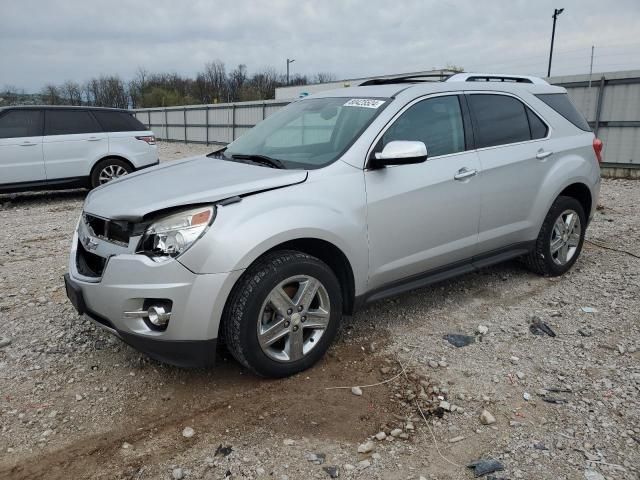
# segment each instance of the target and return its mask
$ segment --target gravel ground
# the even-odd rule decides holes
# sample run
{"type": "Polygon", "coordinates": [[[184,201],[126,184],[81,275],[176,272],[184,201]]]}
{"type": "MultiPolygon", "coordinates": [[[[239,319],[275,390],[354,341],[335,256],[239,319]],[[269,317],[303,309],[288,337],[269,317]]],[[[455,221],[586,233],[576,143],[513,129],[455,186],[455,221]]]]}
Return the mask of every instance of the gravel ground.
{"type": "MultiPolygon", "coordinates": [[[[505,469],[492,475],[497,479],[640,479],[640,322],[640,258],[587,243],[575,268],[562,278],[546,279],[534,275],[512,262],[373,305],[344,322],[338,342],[315,368],[291,378],[277,381],[261,380],[246,373],[221,350],[216,369],[187,371],[153,362],[77,316],[65,297],[62,276],[66,269],[70,236],[79,215],[85,191],[0,195],[0,478],[97,478],[148,479],[291,478],[467,479],[474,476],[465,465],[478,458],[499,460],[505,469]],[[467,334],[473,343],[458,349],[442,338],[448,334],[467,334]],[[547,324],[557,336],[533,335],[530,322],[547,324]],[[377,383],[394,378],[386,383],[351,393],[351,386],[377,383]]],[[[599,209],[586,237],[599,244],[640,254],[640,182],[627,180],[604,180],[599,209]]],[[[161,159],[167,160],[210,151],[209,147],[173,143],[159,145],[161,159]]]]}

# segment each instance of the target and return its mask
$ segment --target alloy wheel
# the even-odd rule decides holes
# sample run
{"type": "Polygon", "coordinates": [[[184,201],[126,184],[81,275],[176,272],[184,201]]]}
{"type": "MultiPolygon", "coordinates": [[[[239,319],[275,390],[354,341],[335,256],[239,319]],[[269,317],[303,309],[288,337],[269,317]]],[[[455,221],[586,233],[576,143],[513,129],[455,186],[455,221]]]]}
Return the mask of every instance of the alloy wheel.
{"type": "Polygon", "coordinates": [[[100,171],[99,178],[99,184],[101,185],[106,183],[114,179],[118,178],[127,174],[127,170],[123,167],[119,165],[108,165],[100,171]]]}
{"type": "Polygon", "coordinates": [[[576,211],[570,209],[562,212],[554,224],[551,235],[550,252],[554,263],[561,266],[566,265],[575,255],[580,243],[582,231],[580,217],[576,211]]]}
{"type": "Polygon", "coordinates": [[[283,362],[294,362],[304,357],[318,345],[320,339],[327,329],[330,319],[330,302],[328,292],[322,283],[315,278],[305,275],[298,275],[287,279],[278,284],[268,295],[261,308],[257,323],[257,331],[259,344],[263,352],[271,359],[283,362]]]}

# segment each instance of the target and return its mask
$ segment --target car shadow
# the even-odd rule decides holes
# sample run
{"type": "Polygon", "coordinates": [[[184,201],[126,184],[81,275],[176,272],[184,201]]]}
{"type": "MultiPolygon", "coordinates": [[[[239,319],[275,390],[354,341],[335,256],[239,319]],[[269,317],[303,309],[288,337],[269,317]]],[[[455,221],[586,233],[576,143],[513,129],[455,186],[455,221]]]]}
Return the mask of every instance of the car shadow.
{"type": "Polygon", "coordinates": [[[88,193],[88,189],[73,189],[69,190],[42,191],[26,192],[21,192],[0,194],[0,208],[4,206],[26,206],[37,203],[61,201],[68,200],[83,200],[88,193]]]}

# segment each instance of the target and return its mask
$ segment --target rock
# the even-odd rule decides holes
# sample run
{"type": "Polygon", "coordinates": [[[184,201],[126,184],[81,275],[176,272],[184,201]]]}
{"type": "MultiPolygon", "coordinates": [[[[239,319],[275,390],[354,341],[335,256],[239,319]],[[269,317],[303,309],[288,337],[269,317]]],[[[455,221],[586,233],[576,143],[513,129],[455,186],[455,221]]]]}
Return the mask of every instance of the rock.
{"type": "Polygon", "coordinates": [[[517,364],[519,361],[520,360],[519,357],[515,356],[511,356],[510,359],[511,363],[513,364],[517,364]]]}
{"type": "Polygon", "coordinates": [[[285,446],[291,446],[295,445],[295,441],[291,439],[286,439],[282,441],[285,446]]]}
{"type": "Polygon", "coordinates": [[[264,468],[260,467],[256,468],[256,475],[261,476],[266,474],[266,470],[264,468]]]}
{"type": "Polygon", "coordinates": [[[360,387],[356,386],[355,386],[351,388],[351,393],[354,395],[358,396],[362,396],[362,392],[363,393],[360,387]]]}
{"type": "Polygon", "coordinates": [[[452,345],[458,348],[464,347],[469,345],[475,342],[476,340],[474,336],[465,335],[459,334],[446,334],[443,338],[452,345]]]}
{"type": "Polygon", "coordinates": [[[184,473],[182,469],[182,468],[177,467],[179,468],[174,468],[172,471],[172,478],[175,480],[180,480],[184,478],[184,473]]]}
{"type": "Polygon", "coordinates": [[[358,468],[361,470],[368,468],[371,464],[369,460],[363,460],[358,463],[358,468]]]}
{"type": "Polygon", "coordinates": [[[483,410],[480,416],[480,422],[484,425],[490,425],[496,423],[496,420],[494,416],[487,410],[483,410]]]}
{"type": "Polygon", "coordinates": [[[385,367],[381,367],[380,370],[381,373],[386,375],[386,374],[390,373],[391,369],[390,367],[386,366],[385,367]]]}
{"type": "Polygon", "coordinates": [[[121,448],[124,449],[129,449],[131,448],[131,444],[130,444],[126,442],[123,443],[121,448]]]}
{"type": "Polygon", "coordinates": [[[446,411],[451,411],[451,405],[448,401],[444,401],[444,400],[440,402],[439,407],[446,411]]]}
{"type": "Polygon", "coordinates": [[[402,435],[402,430],[398,428],[391,430],[390,434],[392,437],[396,437],[400,436],[401,433],[402,435]]]}
{"type": "Polygon", "coordinates": [[[525,374],[523,372],[519,371],[517,371],[516,374],[515,374],[518,379],[522,379],[521,380],[525,378],[525,374]]]}
{"type": "Polygon", "coordinates": [[[484,325],[478,325],[476,332],[481,335],[486,335],[488,332],[488,327],[484,325]]]}
{"type": "Polygon", "coordinates": [[[405,430],[412,431],[415,429],[414,424],[410,421],[408,421],[405,425],[405,430]]]}
{"type": "Polygon", "coordinates": [[[305,458],[310,462],[315,463],[313,464],[319,465],[323,464],[327,456],[323,453],[307,453],[306,455],[305,453],[305,458]]]}
{"type": "Polygon", "coordinates": [[[523,398],[525,401],[529,401],[531,399],[531,395],[527,392],[524,392],[523,394],[523,398]]]}
{"type": "Polygon", "coordinates": [[[8,337],[0,337],[0,348],[3,348],[11,344],[12,340],[8,337]]]}
{"type": "Polygon", "coordinates": [[[438,368],[438,362],[437,362],[433,360],[429,360],[428,365],[432,368],[438,368]]]}
{"type": "Polygon", "coordinates": [[[465,439],[465,437],[463,436],[457,436],[455,437],[450,439],[449,442],[450,443],[456,443],[461,441],[465,439]]]}
{"type": "Polygon", "coordinates": [[[479,477],[491,473],[504,470],[504,465],[498,461],[493,459],[482,459],[472,462],[466,466],[469,468],[472,468],[474,471],[474,476],[479,477]]]}
{"type": "Polygon", "coordinates": [[[186,438],[190,438],[194,436],[195,432],[193,428],[191,427],[185,427],[182,432],[182,436],[186,438]]]}
{"type": "Polygon", "coordinates": [[[221,456],[225,457],[232,453],[233,449],[232,446],[224,446],[220,443],[214,454],[214,456],[221,456]]]}
{"type": "Polygon", "coordinates": [[[600,473],[597,471],[593,469],[586,469],[584,473],[584,476],[585,480],[606,480],[604,476],[600,473]]]}
{"type": "Polygon", "coordinates": [[[348,464],[344,464],[343,467],[346,471],[351,471],[355,470],[356,467],[354,465],[350,464],[346,463],[348,464]]]}
{"type": "Polygon", "coordinates": [[[618,344],[617,347],[618,351],[621,355],[625,354],[626,350],[625,346],[620,344],[618,344]]]}
{"type": "Polygon", "coordinates": [[[75,397],[76,401],[81,401],[83,398],[84,397],[80,394],[76,394],[75,397]]]}
{"type": "Polygon", "coordinates": [[[369,441],[358,446],[357,451],[364,454],[368,453],[374,450],[375,449],[375,445],[373,442],[369,441]]]}
{"type": "Polygon", "coordinates": [[[330,477],[334,479],[339,477],[339,470],[337,466],[325,466],[327,467],[323,467],[323,469],[330,477]]]}
{"type": "Polygon", "coordinates": [[[376,439],[380,441],[384,440],[387,436],[385,432],[383,431],[379,431],[375,436],[376,439]]]}

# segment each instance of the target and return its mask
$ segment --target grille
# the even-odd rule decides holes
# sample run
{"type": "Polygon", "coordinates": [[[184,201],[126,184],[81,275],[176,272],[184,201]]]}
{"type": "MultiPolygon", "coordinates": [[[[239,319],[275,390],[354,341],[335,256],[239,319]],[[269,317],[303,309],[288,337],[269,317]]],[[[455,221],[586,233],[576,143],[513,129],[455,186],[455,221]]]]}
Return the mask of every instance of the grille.
{"type": "Polygon", "coordinates": [[[88,225],[95,236],[104,240],[115,243],[127,246],[131,235],[130,228],[130,224],[126,222],[108,220],[88,214],[84,214],[84,220],[87,226],[88,225]]]}
{"type": "Polygon", "coordinates": [[[87,251],[84,247],[81,242],[78,241],[76,252],[76,267],[79,273],[84,276],[98,278],[102,276],[106,263],[106,259],[87,251]]]}

